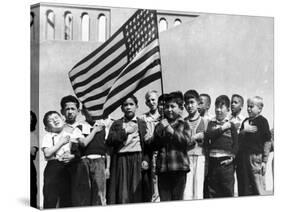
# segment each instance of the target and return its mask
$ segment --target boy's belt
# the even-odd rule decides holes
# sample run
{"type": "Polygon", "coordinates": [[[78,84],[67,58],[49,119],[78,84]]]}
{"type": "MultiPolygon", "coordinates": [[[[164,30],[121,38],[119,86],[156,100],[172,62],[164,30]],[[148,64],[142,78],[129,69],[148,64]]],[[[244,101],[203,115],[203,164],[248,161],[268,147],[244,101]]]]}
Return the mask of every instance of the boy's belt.
{"type": "Polygon", "coordinates": [[[223,157],[209,157],[209,160],[210,164],[213,164],[217,166],[221,166],[222,165],[221,162],[225,160],[231,159],[231,157],[229,156],[225,156],[223,157]]]}
{"type": "Polygon", "coordinates": [[[104,155],[94,154],[90,154],[92,155],[88,155],[82,156],[82,159],[87,159],[85,158],[90,159],[94,159],[105,158],[105,156],[104,155]]]}

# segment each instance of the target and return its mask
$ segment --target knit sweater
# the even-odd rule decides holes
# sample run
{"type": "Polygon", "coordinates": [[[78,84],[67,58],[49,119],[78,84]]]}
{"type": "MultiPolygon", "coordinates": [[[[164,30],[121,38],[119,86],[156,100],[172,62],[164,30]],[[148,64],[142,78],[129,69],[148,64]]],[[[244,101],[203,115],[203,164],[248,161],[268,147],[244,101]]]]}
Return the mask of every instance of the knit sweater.
{"type": "Polygon", "coordinates": [[[269,142],[271,139],[271,135],[268,122],[266,118],[265,118],[261,115],[260,115],[253,119],[246,118],[243,122],[241,126],[239,137],[239,147],[241,151],[245,152],[258,154],[260,153],[264,153],[264,148],[265,142],[269,142]],[[253,133],[248,133],[250,132],[243,133],[244,126],[246,121],[248,121],[250,125],[258,127],[257,128],[257,132],[253,133]]]}
{"type": "Polygon", "coordinates": [[[207,142],[207,146],[209,151],[214,150],[221,150],[230,154],[235,155],[237,154],[238,150],[238,138],[237,131],[235,126],[232,122],[231,124],[231,128],[230,128],[226,130],[222,130],[222,126],[225,122],[226,121],[220,122],[217,120],[211,120],[208,125],[206,134],[207,142]]]}

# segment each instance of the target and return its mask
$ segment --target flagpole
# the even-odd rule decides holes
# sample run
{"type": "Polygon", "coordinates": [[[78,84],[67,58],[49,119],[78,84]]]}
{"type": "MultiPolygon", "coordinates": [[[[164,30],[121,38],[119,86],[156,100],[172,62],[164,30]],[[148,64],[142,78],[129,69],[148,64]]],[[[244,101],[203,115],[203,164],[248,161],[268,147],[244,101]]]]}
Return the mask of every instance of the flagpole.
{"type": "MultiPolygon", "coordinates": [[[[158,36],[159,45],[159,49],[160,57],[159,55],[160,59],[160,71],[161,75],[160,79],[161,89],[162,97],[164,94],[163,79],[163,74],[162,70],[161,57],[160,44],[160,40],[158,36]]],[[[164,118],[164,113],[165,101],[162,101],[162,106],[163,108],[161,112],[162,114],[159,115],[163,118],[164,118]]],[[[159,34],[158,35],[159,37],[159,34]]]]}
{"type": "MultiPolygon", "coordinates": [[[[163,79],[162,63],[161,57],[160,42],[158,27],[157,14],[157,10],[155,10],[156,12],[156,19],[157,27],[156,27],[158,38],[159,45],[158,46],[159,50],[160,66],[160,71],[161,75],[160,79],[161,87],[161,94],[164,95],[164,92],[163,79]]],[[[159,115],[162,117],[164,117],[164,110],[162,110],[162,114],[159,115]]],[[[164,100],[163,102],[162,100],[162,106],[164,109],[165,104],[164,100]]]]}

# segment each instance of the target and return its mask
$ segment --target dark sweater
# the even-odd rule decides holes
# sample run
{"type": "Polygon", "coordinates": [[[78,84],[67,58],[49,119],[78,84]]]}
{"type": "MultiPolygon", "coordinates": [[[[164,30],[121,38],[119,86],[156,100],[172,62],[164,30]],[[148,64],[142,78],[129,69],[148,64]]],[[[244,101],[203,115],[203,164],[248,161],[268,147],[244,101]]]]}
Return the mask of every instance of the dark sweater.
{"type": "MultiPolygon", "coordinates": [[[[93,154],[104,155],[107,153],[107,147],[105,143],[105,129],[104,129],[101,131],[96,133],[93,139],[89,142],[87,146],[82,149],[82,156],[86,155],[85,156],[93,154]]],[[[77,126],[79,128],[83,126],[77,126]]],[[[85,137],[89,135],[84,135],[85,137]]],[[[82,129],[81,131],[83,132],[82,129]]],[[[91,130],[92,132],[92,129],[91,130]]]]}
{"type": "Polygon", "coordinates": [[[209,122],[207,129],[206,136],[207,146],[208,150],[214,150],[214,149],[218,150],[222,150],[230,153],[236,155],[238,151],[238,139],[237,130],[234,124],[232,122],[231,124],[231,128],[223,131],[221,127],[222,126],[224,122],[218,122],[217,120],[213,120],[209,122]]]}
{"type": "Polygon", "coordinates": [[[264,152],[264,146],[265,142],[267,142],[271,140],[271,135],[268,122],[266,118],[261,115],[260,115],[255,118],[251,120],[251,119],[247,118],[244,120],[241,126],[239,137],[239,151],[244,152],[250,153],[259,154],[264,152]],[[257,127],[257,132],[253,133],[251,133],[247,132],[243,133],[244,125],[246,121],[249,121],[249,124],[257,127]]]}

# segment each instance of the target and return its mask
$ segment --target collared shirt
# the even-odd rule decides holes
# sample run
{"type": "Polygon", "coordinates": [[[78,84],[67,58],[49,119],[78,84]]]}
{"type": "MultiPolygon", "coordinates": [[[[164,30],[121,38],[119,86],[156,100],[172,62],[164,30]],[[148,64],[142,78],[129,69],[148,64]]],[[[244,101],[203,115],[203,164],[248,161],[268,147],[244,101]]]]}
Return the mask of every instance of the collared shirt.
{"type": "MultiPolygon", "coordinates": [[[[96,123],[100,124],[105,126],[105,139],[107,139],[109,131],[110,128],[113,122],[113,119],[112,119],[108,117],[107,119],[102,119],[96,120],[96,123]]],[[[79,125],[75,125],[77,126],[81,125],[82,127],[81,126],[82,130],[82,133],[85,135],[89,135],[91,132],[93,127],[88,123],[86,122],[82,123],[77,124],[79,125]]]]}
{"type": "Polygon", "coordinates": [[[42,146],[42,150],[46,149],[44,148],[49,148],[57,144],[62,137],[70,136],[70,142],[61,146],[57,152],[51,157],[49,158],[45,158],[46,160],[59,159],[63,156],[62,155],[66,153],[66,152],[70,152],[71,147],[71,143],[75,143],[79,142],[76,140],[79,138],[83,138],[82,132],[77,128],[72,129],[72,130],[66,126],[62,132],[58,134],[59,133],[54,133],[50,132],[46,133],[44,137],[43,136],[42,146]]]}
{"type": "Polygon", "coordinates": [[[154,115],[149,112],[145,113],[139,117],[141,119],[145,121],[146,122],[149,138],[152,138],[153,136],[153,132],[154,134],[155,126],[159,123],[160,117],[160,113],[159,115],[158,110],[154,115]]]}
{"type": "Polygon", "coordinates": [[[138,126],[137,120],[136,116],[130,120],[127,120],[124,116],[122,120],[123,122],[123,128],[125,129],[130,126],[135,128],[135,130],[134,132],[127,135],[127,139],[124,143],[123,147],[119,150],[119,153],[130,152],[141,152],[142,150],[140,142],[140,138],[138,126]]]}
{"type": "Polygon", "coordinates": [[[236,116],[233,116],[231,113],[228,118],[229,120],[230,121],[234,123],[238,133],[240,132],[241,125],[242,123],[245,119],[245,118],[244,116],[240,114],[236,116]]]}
{"type": "MultiPolygon", "coordinates": [[[[229,122],[229,116],[226,116],[224,120],[220,121],[215,118],[217,117],[215,117],[210,121],[214,123],[216,124],[214,126],[213,124],[213,129],[221,128],[221,127],[224,123],[229,122]]],[[[229,130],[227,130],[222,134],[227,137],[231,137],[231,131],[229,130]]]]}

